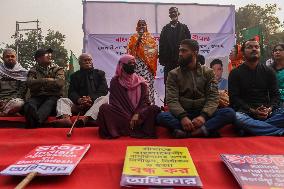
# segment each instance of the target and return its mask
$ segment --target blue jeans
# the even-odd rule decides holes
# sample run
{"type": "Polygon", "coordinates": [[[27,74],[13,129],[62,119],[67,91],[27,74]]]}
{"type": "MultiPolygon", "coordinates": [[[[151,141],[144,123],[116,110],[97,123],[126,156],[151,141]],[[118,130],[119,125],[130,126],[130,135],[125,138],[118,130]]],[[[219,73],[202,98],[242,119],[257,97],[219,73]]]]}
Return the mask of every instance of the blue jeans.
{"type": "Polygon", "coordinates": [[[251,135],[264,136],[282,136],[284,133],[284,108],[280,108],[278,109],[273,111],[270,117],[264,121],[255,119],[246,114],[241,112],[237,112],[236,115],[236,120],[235,125],[241,129],[245,132],[251,135]]]}
{"type": "MultiPolygon", "coordinates": [[[[208,120],[206,122],[204,125],[207,133],[210,135],[210,134],[214,133],[223,127],[228,124],[234,123],[235,121],[236,116],[235,111],[231,108],[224,108],[216,110],[212,117],[208,120]]],[[[156,119],[158,124],[162,125],[166,127],[171,130],[179,129],[183,130],[181,123],[174,115],[169,112],[163,112],[159,113],[156,119]]],[[[200,112],[194,111],[191,112],[188,112],[188,116],[191,120],[192,119],[200,115],[200,112]]]]}

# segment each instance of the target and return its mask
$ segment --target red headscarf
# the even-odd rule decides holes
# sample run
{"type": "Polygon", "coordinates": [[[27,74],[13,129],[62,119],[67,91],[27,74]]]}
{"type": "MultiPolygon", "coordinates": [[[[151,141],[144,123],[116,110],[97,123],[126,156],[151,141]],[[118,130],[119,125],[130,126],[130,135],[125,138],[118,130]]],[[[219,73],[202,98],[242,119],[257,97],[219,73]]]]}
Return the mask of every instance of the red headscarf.
{"type": "Polygon", "coordinates": [[[243,53],[241,51],[241,46],[238,44],[234,46],[234,48],[235,52],[231,52],[229,58],[230,61],[228,65],[228,69],[229,73],[230,73],[232,69],[236,68],[242,64],[243,62],[243,53]]]}
{"type": "Polygon", "coordinates": [[[119,83],[128,90],[127,91],[130,100],[135,108],[136,108],[140,100],[141,94],[141,83],[145,83],[146,85],[146,80],[142,77],[138,75],[135,73],[131,74],[131,75],[124,72],[123,68],[123,64],[129,64],[127,63],[131,60],[134,60],[135,62],[135,57],[131,55],[125,54],[127,55],[123,55],[120,59],[116,69],[115,76],[118,76],[119,83]]]}

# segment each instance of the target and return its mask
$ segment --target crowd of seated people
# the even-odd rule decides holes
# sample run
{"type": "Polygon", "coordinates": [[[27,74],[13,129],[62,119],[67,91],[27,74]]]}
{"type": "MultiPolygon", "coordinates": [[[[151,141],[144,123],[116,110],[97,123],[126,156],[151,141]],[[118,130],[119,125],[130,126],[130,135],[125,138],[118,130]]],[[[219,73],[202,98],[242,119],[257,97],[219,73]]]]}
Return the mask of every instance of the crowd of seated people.
{"type": "Polygon", "coordinates": [[[80,113],[82,116],[77,125],[83,125],[90,119],[94,119],[99,127],[99,135],[103,138],[117,138],[121,136],[129,136],[137,138],[157,138],[156,129],[157,124],[166,127],[174,138],[207,137],[220,137],[219,129],[229,124],[234,125],[241,135],[261,135],[284,136],[283,82],[284,52],[284,44],[279,44],[274,47],[272,52],[274,63],[268,67],[260,62],[260,45],[254,38],[243,43],[241,50],[244,57],[242,64],[230,72],[228,83],[220,84],[227,81],[222,78],[223,65],[221,60],[214,58],[209,67],[200,64],[198,56],[199,50],[199,45],[197,41],[190,39],[186,39],[181,42],[179,49],[179,66],[169,72],[166,85],[166,102],[169,111],[163,111],[151,102],[149,96],[148,82],[141,76],[135,73],[136,57],[127,54],[120,57],[115,74],[108,87],[104,71],[94,68],[91,55],[86,53],[81,54],[79,58],[80,70],[71,75],[70,86],[68,92],[68,98],[63,98],[62,93],[65,82],[64,69],[52,63],[52,49],[40,49],[35,52],[36,65],[28,71],[21,66],[16,60],[16,52],[12,49],[4,49],[2,58],[5,62],[0,65],[0,78],[1,88],[0,92],[1,116],[16,116],[23,113],[26,118],[26,128],[34,128],[41,127],[48,117],[56,110],[56,120],[50,123],[55,127],[70,127],[72,123],[70,116],[80,113]],[[26,91],[30,90],[30,97],[26,100],[26,91]]]}
{"type": "Polygon", "coordinates": [[[274,47],[272,52],[274,63],[268,67],[260,62],[260,45],[254,38],[243,43],[241,50],[244,56],[242,64],[230,72],[228,82],[222,78],[223,65],[221,60],[214,58],[209,67],[200,64],[198,56],[199,50],[199,45],[197,41],[190,39],[186,39],[181,42],[179,49],[179,66],[169,72],[166,85],[166,103],[169,111],[163,111],[151,102],[149,96],[148,82],[141,76],[135,73],[136,58],[128,54],[121,56],[117,64],[116,72],[108,87],[104,71],[94,68],[91,54],[82,53],[79,58],[80,70],[71,75],[68,98],[63,98],[62,92],[65,82],[64,69],[52,63],[52,49],[40,49],[36,51],[34,57],[37,64],[28,71],[21,66],[16,60],[16,52],[12,49],[4,49],[2,58],[5,62],[0,65],[0,78],[1,88],[0,92],[1,116],[16,116],[23,113],[26,118],[26,128],[34,128],[41,127],[48,117],[55,111],[57,119],[50,124],[55,127],[70,127],[72,123],[70,116],[77,114],[83,115],[77,125],[83,125],[90,119],[94,119],[99,127],[99,135],[103,138],[117,138],[121,136],[129,136],[137,138],[157,138],[156,129],[157,124],[166,127],[174,138],[207,137],[220,137],[219,129],[229,124],[234,125],[241,135],[261,135],[284,136],[283,86],[284,48],[283,44],[279,44],[274,47]],[[26,90],[30,90],[30,97],[26,100],[26,90]]]}
{"type": "Polygon", "coordinates": [[[93,58],[90,54],[84,53],[79,56],[80,69],[71,75],[67,97],[63,97],[63,90],[66,84],[64,69],[53,63],[52,58],[53,49],[39,49],[34,53],[35,65],[29,70],[24,69],[17,60],[16,51],[10,48],[4,49],[2,58],[4,62],[0,64],[0,116],[16,116],[23,115],[26,119],[26,128],[38,128],[43,126],[49,116],[56,115],[56,120],[49,122],[52,127],[70,127],[73,123],[70,118],[73,115],[82,115],[77,122],[77,126],[84,126],[88,120],[95,120],[99,130],[99,136],[108,139],[117,138],[121,136],[128,136],[138,138],[157,138],[156,126],[165,126],[173,138],[210,137],[220,137],[220,129],[228,125],[233,125],[241,136],[250,135],[284,136],[284,44],[277,44],[272,51],[272,63],[269,67],[260,62],[260,45],[256,39],[250,39],[242,44],[240,51],[243,57],[242,63],[232,69],[229,74],[228,80],[222,78],[223,64],[220,59],[214,59],[208,67],[204,63],[204,58],[200,58],[198,41],[190,39],[182,40],[178,48],[178,66],[167,72],[165,102],[167,111],[155,105],[153,94],[153,80],[155,76],[157,56],[157,47],[148,31],[145,20],[139,20],[137,24],[137,33],[132,36],[128,48],[128,54],[122,55],[117,64],[115,73],[108,86],[104,71],[97,69],[93,63],[93,58]],[[153,49],[152,53],[143,53],[143,48],[147,46],[147,42],[151,43],[153,49]],[[146,57],[151,55],[152,59],[146,57]]]}

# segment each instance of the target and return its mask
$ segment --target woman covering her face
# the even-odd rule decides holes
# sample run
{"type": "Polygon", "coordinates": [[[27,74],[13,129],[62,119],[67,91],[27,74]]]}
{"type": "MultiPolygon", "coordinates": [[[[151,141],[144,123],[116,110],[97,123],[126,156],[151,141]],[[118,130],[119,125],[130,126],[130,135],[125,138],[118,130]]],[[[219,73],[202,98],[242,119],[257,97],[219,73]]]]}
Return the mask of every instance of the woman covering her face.
{"type": "Polygon", "coordinates": [[[97,120],[99,127],[99,135],[103,138],[117,138],[120,136],[129,136],[137,138],[156,138],[155,123],[155,119],[160,110],[157,106],[150,104],[148,92],[148,86],[144,78],[138,75],[134,72],[136,64],[135,57],[130,55],[123,55],[120,59],[117,65],[116,72],[110,83],[110,95],[109,104],[105,104],[100,107],[100,109],[97,120]]]}

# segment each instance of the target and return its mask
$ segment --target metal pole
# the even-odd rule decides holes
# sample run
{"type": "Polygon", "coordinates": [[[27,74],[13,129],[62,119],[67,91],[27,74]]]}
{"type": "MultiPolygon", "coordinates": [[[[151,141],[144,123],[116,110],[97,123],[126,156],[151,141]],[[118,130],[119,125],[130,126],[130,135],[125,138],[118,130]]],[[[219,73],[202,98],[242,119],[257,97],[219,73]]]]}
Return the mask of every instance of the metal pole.
{"type": "Polygon", "coordinates": [[[156,24],[155,31],[156,29],[155,33],[158,33],[158,11],[157,13],[158,9],[158,5],[156,2],[155,7],[155,26],[156,24]]]}
{"type": "Polygon", "coordinates": [[[39,24],[39,20],[37,19],[38,20],[30,21],[26,21],[22,22],[16,21],[16,33],[15,31],[16,45],[17,60],[18,62],[19,52],[19,43],[20,31],[32,31],[36,30],[37,36],[37,42],[36,47],[38,50],[39,46],[39,29],[40,31],[39,24]],[[27,24],[30,23],[36,23],[36,28],[26,28],[20,29],[20,24],[27,24]]]}
{"type": "Polygon", "coordinates": [[[36,29],[37,33],[37,50],[39,47],[39,23],[38,18],[36,22],[37,24],[37,31],[36,29]]]}
{"type": "Polygon", "coordinates": [[[86,0],[82,0],[83,10],[83,20],[82,29],[84,34],[83,39],[83,47],[82,52],[85,52],[86,48],[86,40],[87,42],[86,37],[87,37],[86,33],[85,29],[86,31],[85,24],[85,16],[86,12],[85,14],[86,9],[86,5],[87,1],[86,0]]]}
{"type": "Polygon", "coordinates": [[[19,24],[16,20],[16,30],[15,34],[16,40],[16,55],[17,57],[16,58],[18,62],[19,49],[18,44],[19,27],[19,24]]]}

